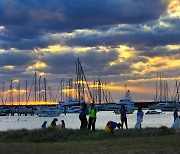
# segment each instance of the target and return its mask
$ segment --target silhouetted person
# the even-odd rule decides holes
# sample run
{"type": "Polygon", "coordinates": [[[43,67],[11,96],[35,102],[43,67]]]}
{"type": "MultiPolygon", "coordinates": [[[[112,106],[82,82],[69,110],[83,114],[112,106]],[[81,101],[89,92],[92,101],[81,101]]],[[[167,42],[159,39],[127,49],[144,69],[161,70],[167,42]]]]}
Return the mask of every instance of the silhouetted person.
{"type": "Polygon", "coordinates": [[[57,126],[56,122],[59,120],[56,118],[55,117],[51,123],[52,128],[53,127],[57,126]]]}
{"type": "Polygon", "coordinates": [[[61,129],[67,128],[65,126],[65,124],[64,120],[61,120],[61,129]]]}
{"type": "Polygon", "coordinates": [[[127,111],[125,105],[124,104],[121,106],[120,113],[122,126],[121,128],[123,129],[123,126],[125,122],[126,129],[128,129],[127,120],[127,114],[126,116],[127,111]]]}
{"type": "Polygon", "coordinates": [[[81,129],[85,128],[86,130],[88,122],[86,116],[88,113],[88,109],[87,104],[84,103],[81,109],[81,111],[79,115],[79,118],[81,122],[80,129],[81,129]]]}
{"type": "Polygon", "coordinates": [[[88,129],[91,129],[92,126],[92,130],[95,131],[95,127],[96,117],[96,113],[95,104],[93,103],[91,103],[91,105],[89,109],[89,120],[88,129]]]}
{"type": "Polygon", "coordinates": [[[178,109],[175,109],[173,114],[174,120],[175,122],[176,118],[178,118],[178,109]]]}
{"type": "Polygon", "coordinates": [[[44,121],[42,125],[41,126],[42,128],[46,128],[47,121],[44,121]]]}

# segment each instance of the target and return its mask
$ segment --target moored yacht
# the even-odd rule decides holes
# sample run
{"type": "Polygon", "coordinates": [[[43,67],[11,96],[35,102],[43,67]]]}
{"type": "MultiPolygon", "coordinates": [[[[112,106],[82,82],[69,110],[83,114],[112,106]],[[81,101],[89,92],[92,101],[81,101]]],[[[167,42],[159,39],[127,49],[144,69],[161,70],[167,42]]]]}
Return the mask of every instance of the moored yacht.
{"type": "Polygon", "coordinates": [[[80,105],[79,100],[77,98],[73,98],[69,96],[66,101],[59,102],[59,105],[63,106],[61,107],[67,106],[71,106],[76,105],[74,106],[80,105]]]}
{"type": "Polygon", "coordinates": [[[58,117],[61,113],[62,112],[61,109],[56,106],[51,107],[47,106],[42,106],[44,107],[37,107],[35,111],[33,112],[40,117],[58,117]]]}
{"type": "MultiPolygon", "coordinates": [[[[137,109],[137,107],[135,107],[134,102],[131,101],[130,90],[127,90],[126,92],[125,99],[120,100],[120,101],[115,105],[120,106],[119,109],[122,105],[125,105],[127,110],[127,114],[128,112],[129,114],[135,112],[133,111],[137,109]]],[[[116,111],[115,112],[116,114],[116,111]]]]}

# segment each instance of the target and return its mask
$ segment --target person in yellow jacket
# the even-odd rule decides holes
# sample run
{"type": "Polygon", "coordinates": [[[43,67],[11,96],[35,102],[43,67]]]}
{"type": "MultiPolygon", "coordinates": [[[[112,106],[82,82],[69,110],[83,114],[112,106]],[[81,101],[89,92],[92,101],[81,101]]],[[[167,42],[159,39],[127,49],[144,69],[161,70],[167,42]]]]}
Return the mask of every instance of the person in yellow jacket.
{"type": "Polygon", "coordinates": [[[91,129],[92,126],[92,130],[95,131],[95,127],[96,117],[96,111],[95,104],[93,103],[91,103],[91,105],[89,109],[89,118],[88,129],[91,129]]]}

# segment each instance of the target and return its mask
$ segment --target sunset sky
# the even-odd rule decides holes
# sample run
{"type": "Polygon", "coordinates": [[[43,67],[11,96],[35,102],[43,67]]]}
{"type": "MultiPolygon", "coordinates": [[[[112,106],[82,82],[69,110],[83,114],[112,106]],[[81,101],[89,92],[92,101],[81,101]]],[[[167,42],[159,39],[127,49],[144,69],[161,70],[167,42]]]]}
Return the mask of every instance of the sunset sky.
{"type": "Polygon", "coordinates": [[[75,62],[79,57],[88,81],[91,82],[100,78],[107,84],[115,101],[118,101],[124,97],[124,85],[126,84],[127,88],[131,90],[132,99],[136,101],[153,100],[155,94],[156,78],[157,74],[167,80],[171,90],[174,91],[175,80],[180,74],[180,0],[0,0],[0,91],[2,91],[2,84],[5,83],[5,90],[9,90],[10,80],[20,81],[23,89],[25,86],[25,79],[31,84],[35,69],[38,74],[46,78],[54,91],[58,89],[61,78],[68,79],[72,77],[75,78],[75,62]]]}

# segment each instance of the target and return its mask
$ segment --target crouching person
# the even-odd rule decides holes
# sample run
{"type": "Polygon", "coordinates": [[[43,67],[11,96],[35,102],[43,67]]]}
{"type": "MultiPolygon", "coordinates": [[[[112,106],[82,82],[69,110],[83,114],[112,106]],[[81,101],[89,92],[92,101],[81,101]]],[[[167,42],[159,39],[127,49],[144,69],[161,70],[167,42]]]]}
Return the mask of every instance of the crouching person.
{"type": "Polygon", "coordinates": [[[119,123],[117,123],[113,121],[110,121],[106,124],[105,131],[110,133],[110,135],[114,135],[115,133],[115,129],[116,127],[120,129],[121,126],[123,126],[119,123]]]}

